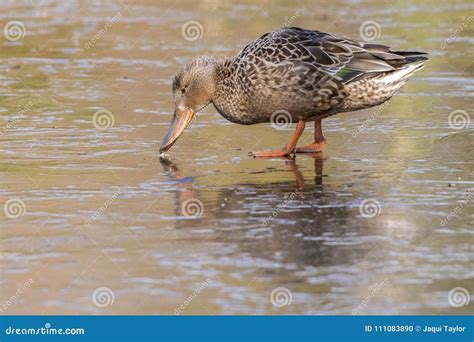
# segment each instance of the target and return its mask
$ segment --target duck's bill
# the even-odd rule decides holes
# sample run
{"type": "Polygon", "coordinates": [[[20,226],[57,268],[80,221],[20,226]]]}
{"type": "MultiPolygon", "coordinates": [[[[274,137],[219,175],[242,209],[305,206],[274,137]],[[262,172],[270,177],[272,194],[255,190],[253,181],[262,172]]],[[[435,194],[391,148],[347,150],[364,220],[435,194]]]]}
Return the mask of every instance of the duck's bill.
{"type": "Polygon", "coordinates": [[[174,116],[171,122],[167,132],[164,138],[159,151],[161,153],[165,152],[171,148],[172,146],[178,139],[189,124],[194,116],[194,112],[191,109],[187,108],[183,110],[176,109],[174,116]]]}

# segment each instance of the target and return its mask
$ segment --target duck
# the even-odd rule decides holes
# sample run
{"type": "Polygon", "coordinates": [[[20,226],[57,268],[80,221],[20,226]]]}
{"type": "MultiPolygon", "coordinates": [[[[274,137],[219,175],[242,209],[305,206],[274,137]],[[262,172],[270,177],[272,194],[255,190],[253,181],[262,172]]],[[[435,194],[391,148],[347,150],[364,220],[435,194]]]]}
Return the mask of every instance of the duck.
{"type": "Polygon", "coordinates": [[[263,35],[243,48],[235,57],[220,59],[208,56],[200,56],[177,72],[172,83],[172,89],[175,107],[172,119],[159,150],[161,156],[172,147],[188,126],[195,115],[210,104],[225,118],[234,123],[245,125],[264,123],[281,124],[296,124],[295,130],[284,147],[273,151],[249,152],[253,157],[286,157],[299,153],[321,153],[326,143],[322,128],[322,120],[339,113],[356,111],[380,105],[391,98],[415,73],[423,67],[428,58],[426,53],[414,51],[397,51],[388,46],[343,37],[323,32],[296,27],[283,27],[263,35]],[[297,147],[297,143],[303,132],[307,123],[314,120],[314,142],[305,147],[297,147]]]}

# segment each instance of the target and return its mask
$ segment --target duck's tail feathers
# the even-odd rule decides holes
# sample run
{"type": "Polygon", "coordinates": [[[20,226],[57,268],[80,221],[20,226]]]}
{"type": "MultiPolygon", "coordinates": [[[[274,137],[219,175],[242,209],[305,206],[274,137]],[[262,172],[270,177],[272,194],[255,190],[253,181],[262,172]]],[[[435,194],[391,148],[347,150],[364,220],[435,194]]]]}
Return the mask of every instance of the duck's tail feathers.
{"type": "Polygon", "coordinates": [[[422,52],[410,51],[392,51],[389,47],[373,44],[364,44],[365,52],[359,55],[355,54],[355,58],[344,68],[335,75],[342,79],[349,95],[343,106],[342,111],[351,111],[371,107],[383,103],[396,93],[416,71],[420,70],[428,59],[427,54],[422,52]]]}
{"type": "Polygon", "coordinates": [[[387,50],[384,55],[377,55],[378,51],[374,52],[370,51],[379,58],[383,58],[384,62],[392,69],[384,72],[375,73],[371,75],[367,75],[367,77],[372,78],[379,83],[383,83],[388,85],[393,84],[394,88],[398,88],[406,82],[414,73],[422,68],[428,59],[427,54],[423,52],[413,51],[399,51],[387,50]]]}
{"type": "Polygon", "coordinates": [[[427,54],[423,52],[411,51],[392,51],[389,47],[375,44],[365,44],[363,52],[354,54],[352,59],[334,75],[346,84],[368,78],[377,78],[394,75],[388,79],[394,78],[397,75],[405,76],[419,70],[428,59],[427,54]]]}
{"type": "Polygon", "coordinates": [[[414,65],[418,66],[417,70],[423,66],[425,62],[429,59],[427,54],[423,52],[411,51],[393,51],[391,52],[403,58],[390,61],[389,64],[396,69],[403,69],[409,66],[414,65]]]}
{"type": "Polygon", "coordinates": [[[412,51],[390,51],[393,53],[400,56],[403,56],[407,62],[412,62],[424,60],[423,61],[430,59],[428,57],[428,54],[424,52],[412,51]]]}
{"type": "Polygon", "coordinates": [[[406,82],[415,72],[421,69],[424,65],[424,61],[417,61],[411,62],[400,67],[396,68],[396,70],[383,74],[378,76],[378,81],[382,82],[386,84],[400,83],[402,84],[406,82]]]}

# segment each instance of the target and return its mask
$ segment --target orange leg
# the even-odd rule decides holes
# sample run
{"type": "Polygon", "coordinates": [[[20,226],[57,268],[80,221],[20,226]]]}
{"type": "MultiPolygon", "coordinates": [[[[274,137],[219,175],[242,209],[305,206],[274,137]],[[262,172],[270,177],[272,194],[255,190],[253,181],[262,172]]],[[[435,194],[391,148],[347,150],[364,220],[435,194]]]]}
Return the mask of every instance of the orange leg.
{"type": "Polygon", "coordinates": [[[296,129],[286,146],[280,150],[264,152],[251,152],[251,155],[255,157],[282,157],[287,156],[293,153],[295,149],[297,142],[304,130],[305,126],[305,122],[301,120],[297,123],[296,129]]]}
{"type": "Polygon", "coordinates": [[[294,149],[296,153],[315,153],[322,152],[326,142],[322,132],[322,126],[321,119],[317,119],[315,122],[314,141],[314,143],[304,147],[294,149]]]}

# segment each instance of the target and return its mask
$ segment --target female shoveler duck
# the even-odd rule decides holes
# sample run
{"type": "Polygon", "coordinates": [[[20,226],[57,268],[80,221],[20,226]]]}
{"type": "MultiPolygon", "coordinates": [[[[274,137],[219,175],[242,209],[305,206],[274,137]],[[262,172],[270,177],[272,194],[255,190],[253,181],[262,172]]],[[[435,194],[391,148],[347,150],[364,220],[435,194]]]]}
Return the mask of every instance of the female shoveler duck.
{"type": "Polygon", "coordinates": [[[235,58],[220,60],[205,56],[196,59],[176,74],[173,83],[175,110],[170,126],[160,148],[160,153],[168,150],[176,141],[191,121],[195,113],[212,103],[220,114],[230,121],[245,125],[270,122],[277,117],[276,113],[285,113],[290,121],[297,123],[295,132],[284,148],[270,152],[257,152],[252,155],[259,157],[278,157],[296,153],[314,153],[322,151],[325,141],[320,120],[338,113],[358,110],[378,105],[388,100],[427,60],[425,52],[395,51],[387,46],[356,41],[313,30],[292,27],[279,29],[264,35],[248,45],[235,58]],[[315,121],[314,143],[298,149],[296,145],[308,121],[315,121]]]}

